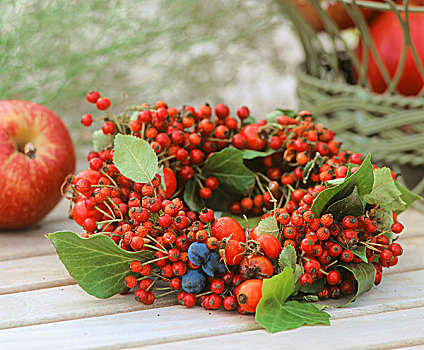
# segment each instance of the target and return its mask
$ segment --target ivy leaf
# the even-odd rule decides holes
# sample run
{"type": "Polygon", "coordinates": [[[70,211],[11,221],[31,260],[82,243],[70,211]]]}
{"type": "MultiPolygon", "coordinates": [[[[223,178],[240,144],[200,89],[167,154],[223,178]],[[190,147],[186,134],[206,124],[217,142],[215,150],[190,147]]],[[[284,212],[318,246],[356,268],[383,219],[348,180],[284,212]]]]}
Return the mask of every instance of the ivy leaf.
{"type": "Polygon", "coordinates": [[[99,298],[108,298],[125,290],[124,280],[130,273],[129,265],[135,259],[145,262],[151,259],[153,253],[149,251],[132,252],[128,252],[118,247],[111,238],[101,234],[94,235],[86,239],[73,232],[67,231],[61,231],[46,235],[55,248],[60,259],[65,266],[69,273],[84,290],[88,293],[99,298]]]}
{"type": "Polygon", "coordinates": [[[248,218],[248,224],[246,221],[244,217],[232,214],[232,213],[225,212],[220,216],[230,217],[234,219],[245,229],[249,226],[250,230],[251,229],[258,225],[261,219],[261,216],[248,218]]]}
{"type": "Polygon", "coordinates": [[[278,238],[279,238],[279,231],[277,223],[275,216],[270,216],[261,220],[258,225],[258,232],[257,230],[258,235],[265,234],[270,234],[278,238]]]}
{"type": "Polygon", "coordinates": [[[363,262],[359,263],[341,263],[336,265],[336,267],[341,267],[353,273],[353,275],[357,282],[357,291],[355,295],[347,302],[339,307],[345,306],[355,300],[357,296],[371,289],[374,283],[376,272],[376,268],[375,270],[373,263],[368,263],[363,262]]]}
{"type": "Polygon", "coordinates": [[[374,181],[372,165],[370,159],[370,153],[359,168],[354,174],[347,176],[343,182],[335,187],[329,188],[323,191],[318,195],[313,204],[311,209],[316,217],[320,217],[324,213],[326,213],[329,207],[334,203],[349,196],[353,191],[356,186],[360,198],[372,191],[374,181]]]}
{"type": "Polygon", "coordinates": [[[276,119],[278,116],[285,115],[291,118],[295,118],[297,115],[297,113],[295,111],[286,109],[282,109],[278,108],[279,109],[276,109],[272,112],[266,115],[265,118],[266,119],[268,123],[277,123],[277,119],[276,119]]]}
{"type": "Polygon", "coordinates": [[[254,117],[250,115],[248,118],[243,121],[243,126],[250,124],[256,123],[257,122],[255,118],[254,117]]]}
{"type": "Polygon", "coordinates": [[[391,175],[390,169],[386,167],[374,170],[374,184],[372,192],[364,196],[364,200],[368,203],[374,205],[378,204],[381,209],[388,211],[402,211],[406,209],[406,204],[401,197],[402,193],[401,192],[396,185],[391,175]]]}
{"type": "Polygon", "coordinates": [[[97,130],[93,132],[92,136],[92,140],[93,150],[99,152],[106,148],[106,147],[110,145],[110,138],[106,135],[104,134],[102,130],[97,130]]]}
{"type": "Polygon", "coordinates": [[[316,279],[312,284],[312,285],[308,287],[300,286],[300,287],[299,291],[306,294],[315,294],[322,291],[324,288],[325,283],[324,279],[316,279]]]}
{"type": "Polygon", "coordinates": [[[277,123],[277,117],[285,114],[283,110],[281,109],[275,109],[275,110],[269,113],[265,116],[266,121],[269,123],[277,123]]]}
{"type": "Polygon", "coordinates": [[[133,121],[138,120],[139,113],[141,112],[138,111],[136,111],[132,113],[130,117],[130,121],[133,121]]]}
{"type": "Polygon", "coordinates": [[[136,182],[148,182],[154,178],[158,168],[158,159],[149,143],[142,139],[140,139],[134,136],[118,134],[115,138],[114,158],[114,162],[119,171],[125,176],[136,182]]]}
{"type": "Polygon", "coordinates": [[[288,297],[292,294],[294,286],[294,270],[289,267],[285,267],[283,271],[279,274],[269,278],[263,280],[262,291],[262,296],[261,300],[269,298],[274,298],[278,301],[280,305],[284,304],[288,297]]]}
{"type": "Polygon", "coordinates": [[[352,251],[353,254],[362,259],[363,262],[368,263],[368,260],[366,254],[366,247],[362,245],[360,246],[356,247],[358,248],[351,249],[344,246],[343,248],[348,250],[352,251]]]}
{"type": "Polygon", "coordinates": [[[293,246],[289,244],[285,247],[284,248],[280,254],[278,262],[279,266],[283,271],[285,267],[289,267],[295,271],[296,266],[297,256],[296,252],[293,246]]]}
{"type": "Polygon", "coordinates": [[[191,210],[195,211],[199,211],[206,207],[211,209],[223,211],[228,209],[228,206],[230,202],[230,198],[228,194],[227,194],[219,188],[213,191],[211,198],[206,200],[201,197],[199,193],[200,189],[200,186],[196,180],[193,178],[186,182],[184,193],[184,202],[191,210]]]}
{"type": "Polygon", "coordinates": [[[189,180],[188,180],[185,185],[184,195],[183,199],[186,204],[191,210],[195,211],[199,211],[203,209],[204,207],[204,203],[203,199],[199,196],[200,187],[196,180],[193,178],[189,180]]]}
{"type": "Polygon", "coordinates": [[[270,148],[266,149],[268,150],[262,151],[258,151],[246,149],[242,150],[243,154],[243,159],[249,160],[257,158],[263,158],[270,155],[275,153],[276,151],[270,148]]]}
{"type": "Polygon", "coordinates": [[[303,325],[323,324],[330,325],[329,318],[331,318],[329,314],[320,310],[311,303],[301,303],[297,301],[290,301],[281,306],[275,298],[270,298],[261,300],[258,305],[255,318],[257,322],[271,333],[297,328],[303,325]]]}
{"type": "Polygon", "coordinates": [[[332,204],[328,207],[327,212],[332,214],[337,221],[341,222],[344,217],[348,215],[352,215],[358,217],[364,213],[365,205],[360,197],[356,185],[353,191],[349,196],[338,201],[332,204]]]}
{"type": "Polygon", "coordinates": [[[410,191],[399,183],[395,181],[395,184],[397,188],[401,193],[401,198],[405,203],[405,209],[401,210],[396,210],[396,214],[400,214],[401,213],[414,203],[414,202],[418,200],[422,200],[424,199],[420,196],[410,191]]]}
{"type": "Polygon", "coordinates": [[[255,180],[255,174],[243,164],[243,151],[233,148],[227,148],[221,151],[213,153],[207,160],[203,170],[203,174],[205,177],[214,176],[218,179],[220,185],[219,188],[223,191],[230,194],[243,194],[255,180]]]}

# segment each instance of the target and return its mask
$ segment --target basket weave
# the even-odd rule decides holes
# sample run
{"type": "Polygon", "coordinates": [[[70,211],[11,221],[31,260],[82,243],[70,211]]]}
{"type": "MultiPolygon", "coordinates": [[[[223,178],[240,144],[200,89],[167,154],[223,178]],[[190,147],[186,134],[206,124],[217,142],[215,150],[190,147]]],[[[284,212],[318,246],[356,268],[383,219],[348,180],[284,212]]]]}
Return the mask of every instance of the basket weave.
{"type": "MultiPolygon", "coordinates": [[[[296,71],[297,83],[297,92],[301,108],[309,109],[318,120],[334,130],[347,149],[363,153],[372,152],[374,161],[379,161],[390,164],[397,171],[412,168],[422,171],[417,182],[406,184],[416,192],[421,194],[424,190],[424,96],[424,88],[417,97],[406,97],[396,93],[395,88],[400,75],[394,76],[388,90],[383,94],[377,94],[371,91],[366,80],[359,78],[360,83],[356,85],[348,84],[346,73],[340,65],[341,52],[360,74],[365,74],[367,67],[362,67],[353,51],[344,40],[344,38],[325,12],[318,0],[303,0],[311,3],[320,15],[328,31],[318,34],[311,28],[289,0],[278,0],[279,5],[291,20],[305,52],[305,61],[296,71]],[[323,35],[327,41],[327,45],[323,45],[323,35]]],[[[368,29],[359,11],[362,6],[397,12],[406,10],[389,0],[384,3],[349,0],[335,0],[346,9],[355,20],[357,29],[363,37],[369,37],[368,29]]],[[[416,7],[413,12],[424,12],[424,7],[416,7]]],[[[409,37],[409,31],[405,28],[405,37],[409,37]]]]}

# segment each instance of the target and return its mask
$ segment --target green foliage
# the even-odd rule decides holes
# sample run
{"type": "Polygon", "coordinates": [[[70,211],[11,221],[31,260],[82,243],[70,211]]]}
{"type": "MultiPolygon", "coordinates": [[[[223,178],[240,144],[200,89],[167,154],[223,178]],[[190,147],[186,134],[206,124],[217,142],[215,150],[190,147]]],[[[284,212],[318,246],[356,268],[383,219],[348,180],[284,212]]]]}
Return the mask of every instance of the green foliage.
{"type": "Polygon", "coordinates": [[[275,217],[276,216],[270,216],[261,220],[258,225],[258,235],[265,234],[269,234],[274,236],[278,238],[279,236],[279,231],[277,221],[275,217]]]}
{"type": "Polygon", "coordinates": [[[329,316],[326,312],[321,311],[311,303],[302,303],[295,301],[286,302],[287,298],[293,293],[295,281],[293,269],[286,267],[283,272],[263,281],[262,292],[262,297],[257,307],[255,317],[257,322],[272,333],[299,327],[305,324],[329,324],[329,316]]]}
{"type": "Polygon", "coordinates": [[[244,165],[243,160],[243,152],[234,148],[227,148],[221,151],[213,153],[207,160],[202,173],[206,177],[213,176],[218,179],[220,188],[227,193],[234,194],[243,194],[253,183],[255,179],[255,174],[244,165]]]}
{"type": "Polygon", "coordinates": [[[337,186],[326,189],[319,194],[313,204],[311,209],[314,213],[316,217],[320,216],[328,211],[328,209],[332,204],[349,196],[353,192],[356,186],[359,195],[361,198],[372,191],[374,181],[372,164],[370,160],[371,156],[369,153],[368,155],[362,164],[356,172],[346,177],[344,181],[337,186]]]}
{"type": "Polygon", "coordinates": [[[348,270],[353,273],[353,275],[356,280],[358,285],[356,294],[347,302],[339,306],[345,306],[355,300],[357,296],[371,289],[374,283],[376,272],[373,263],[368,263],[362,262],[360,263],[341,263],[335,266],[337,267],[341,267],[348,270]]]}
{"type": "Polygon", "coordinates": [[[327,211],[332,214],[337,221],[341,222],[344,217],[348,215],[359,216],[364,213],[365,206],[363,201],[360,197],[356,185],[354,189],[350,195],[334,203],[329,206],[327,211]]]}
{"type": "Polygon", "coordinates": [[[136,182],[148,182],[152,180],[158,170],[158,159],[152,148],[148,142],[134,136],[118,134],[115,138],[114,157],[114,163],[120,172],[125,176],[136,182]]]}
{"type": "Polygon", "coordinates": [[[92,236],[86,239],[81,237],[75,233],[68,231],[62,231],[47,235],[48,240],[53,244],[60,259],[67,269],[69,273],[84,290],[88,293],[99,298],[108,298],[125,290],[124,280],[126,276],[130,274],[129,264],[135,259],[145,262],[152,258],[152,251],[144,251],[133,253],[125,251],[118,247],[111,238],[100,234],[92,236]]]}
{"type": "Polygon", "coordinates": [[[245,230],[248,226],[251,230],[252,229],[260,222],[261,218],[260,216],[247,218],[247,223],[244,217],[232,214],[232,213],[225,212],[221,214],[223,215],[222,216],[234,218],[232,219],[236,220],[245,230]]]}

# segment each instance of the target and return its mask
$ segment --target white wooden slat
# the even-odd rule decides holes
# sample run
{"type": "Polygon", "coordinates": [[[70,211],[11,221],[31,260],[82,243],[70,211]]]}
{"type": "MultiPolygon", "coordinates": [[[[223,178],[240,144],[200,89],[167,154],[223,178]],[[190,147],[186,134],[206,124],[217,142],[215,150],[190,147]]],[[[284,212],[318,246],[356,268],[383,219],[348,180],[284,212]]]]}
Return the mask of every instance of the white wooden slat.
{"type": "Polygon", "coordinates": [[[398,220],[405,225],[405,230],[401,235],[404,233],[409,236],[423,236],[424,232],[422,227],[422,223],[424,219],[424,214],[421,212],[412,208],[411,208],[400,215],[399,214],[398,220]]]}
{"type": "Polygon", "coordinates": [[[68,202],[67,200],[62,200],[54,210],[39,224],[34,227],[19,231],[11,232],[0,231],[0,261],[50,254],[55,252],[54,248],[44,236],[44,234],[62,230],[68,230],[76,232],[82,229],[73,221],[67,218],[68,202]]]}
{"type": "MultiPolygon", "coordinates": [[[[142,310],[150,308],[158,308],[177,304],[175,294],[162,297],[157,299],[153,305],[149,306],[143,304],[135,301],[134,294],[126,295],[118,295],[106,300],[96,298],[88,294],[77,285],[72,285],[38,290],[26,292],[0,295],[0,329],[16,327],[53,322],[99,316],[142,310]]],[[[157,294],[161,294],[158,290],[157,294]]]]}
{"type": "Polygon", "coordinates": [[[14,293],[24,291],[74,284],[76,283],[69,275],[65,268],[56,255],[46,255],[6,261],[0,262],[0,294],[14,293]]]}
{"type": "Polygon", "coordinates": [[[265,344],[272,348],[326,348],[359,348],[366,345],[377,349],[391,346],[424,344],[424,307],[345,318],[333,318],[331,327],[323,326],[305,327],[272,335],[258,329],[253,317],[222,311],[206,311],[199,308],[183,309],[179,305],[157,309],[152,309],[127,313],[23,327],[0,330],[0,344],[6,348],[25,348],[30,344],[32,349],[40,349],[53,348],[57,349],[92,348],[120,348],[164,344],[169,347],[172,341],[172,348],[221,348],[227,345],[238,348],[260,348],[265,344]],[[175,343],[186,339],[196,339],[188,342],[175,343]]]}
{"type": "MultiPolygon", "coordinates": [[[[89,317],[99,316],[139,310],[147,308],[142,304],[135,302],[132,295],[116,296],[107,300],[98,299],[89,295],[80,288],[76,285],[52,288],[26,292],[9,294],[0,296],[0,329],[89,317]]],[[[391,275],[386,277],[384,282],[365,295],[360,297],[357,302],[353,303],[347,308],[333,310],[333,317],[349,317],[378,312],[424,306],[424,270],[391,275]],[[390,300],[386,296],[390,294],[390,300]]],[[[154,307],[159,307],[176,304],[175,295],[167,298],[160,298],[155,302],[154,307]]],[[[335,301],[334,305],[340,305],[342,301],[335,301]]],[[[327,300],[325,304],[332,304],[327,300]]]]}
{"type": "Polygon", "coordinates": [[[264,330],[260,330],[209,337],[177,342],[162,344],[155,346],[143,347],[143,349],[171,349],[175,350],[182,349],[255,349],[266,347],[268,349],[299,349],[303,350],[312,349],[390,349],[407,346],[424,345],[424,308],[413,309],[375,314],[352,318],[332,320],[330,327],[322,326],[306,326],[293,330],[271,334],[264,330]]]}

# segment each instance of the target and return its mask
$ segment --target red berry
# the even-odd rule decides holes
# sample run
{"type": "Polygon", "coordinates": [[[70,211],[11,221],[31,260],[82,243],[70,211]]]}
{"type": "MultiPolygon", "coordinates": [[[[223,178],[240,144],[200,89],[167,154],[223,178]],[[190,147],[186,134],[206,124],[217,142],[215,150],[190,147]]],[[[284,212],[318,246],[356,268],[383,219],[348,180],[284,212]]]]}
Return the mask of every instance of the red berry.
{"type": "Polygon", "coordinates": [[[101,111],[108,109],[111,105],[111,100],[105,97],[101,97],[97,99],[96,104],[96,106],[99,110],[103,110],[101,111]]]}
{"type": "Polygon", "coordinates": [[[392,224],[391,229],[394,233],[398,234],[402,232],[404,228],[404,225],[403,224],[399,222],[396,222],[392,224]]]}
{"type": "Polygon", "coordinates": [[[105,122],[102,128],[103,133],[106,135],[110,134],[114,134],[116,131],[116,126],[113,122],[109,121],[107,122],[105,122]]]}
{"type": "Polygon", "coordinates": [[[225,105],[221,103],[220,103],[215,106],[215,113],[218,118],[223,119],[224,119],[229,116],[230,112],[229,108],[225,105]]]}
{"type": "Polygon", "coordinates": [[[393,243],[389,245],[388,248],[393,254],[395,257],[398,256],[402,255],[403,251],[403,249],[401,245],[397,243],[393,243]]]}
{"type": "Polygon", "coordinates": [[[199,193],[202,198],[207,199],[211,197],[212,195],[212,191],[209,187],[205,187],[201,189],[200,189],[199,193]]]}
{"type": "Polygon", "coordinates": [[[88,127],[92,125],[93,120],[92,115],[88,114],[84,114],[81,118],[81,123],[86,127],[88,127]]]}
{"type": "Polygon", "coordinates": [[[214,220],[215,216],[214,217],[214,212],[210,209],[205,208],[205,209],[202,210],[199,215],[200,220],[205,223],[211,222],[214,220]]]}
{"type": "Polygon", "coordinates": [[[93,92],[89,92],[86,96],[86,98],[89,103],[94,103],[92,104],[96,103],[96,102],[100,97],[100,93],[97,91],[91,91],[93,92]]]}
{"type": "Polygon", "coordinates": [[[238,107],[236,114],[237,112],[237,115],[242,121],[246,119],[250,116],[250,111],[248,107],[244,106],[243,106],[239,108],[238,107]]]}
{"type": "Polygon", "coordinates": [[[238,306],[236,297],[232,295],[225,297],[222,304],[223,304],[224,309],[228,311],[232,311],[236,309],[237,309],[238,306]]]}
{"type": "Polygon", "coordinates": [[[313,279],[312,275],[308,273],[305,273],[301,275],[299,281],[302,286],[307,287],[311,286],[313,283],[313,279]]]}
{"type": "Polygon", "coordinates": [[[340,282],[341,278],[341,276],[339,272],[335,270],[331,270],[333,271],[329,271],[327,277],[327,283],[331,285],[336,285],[340,282]]]}

